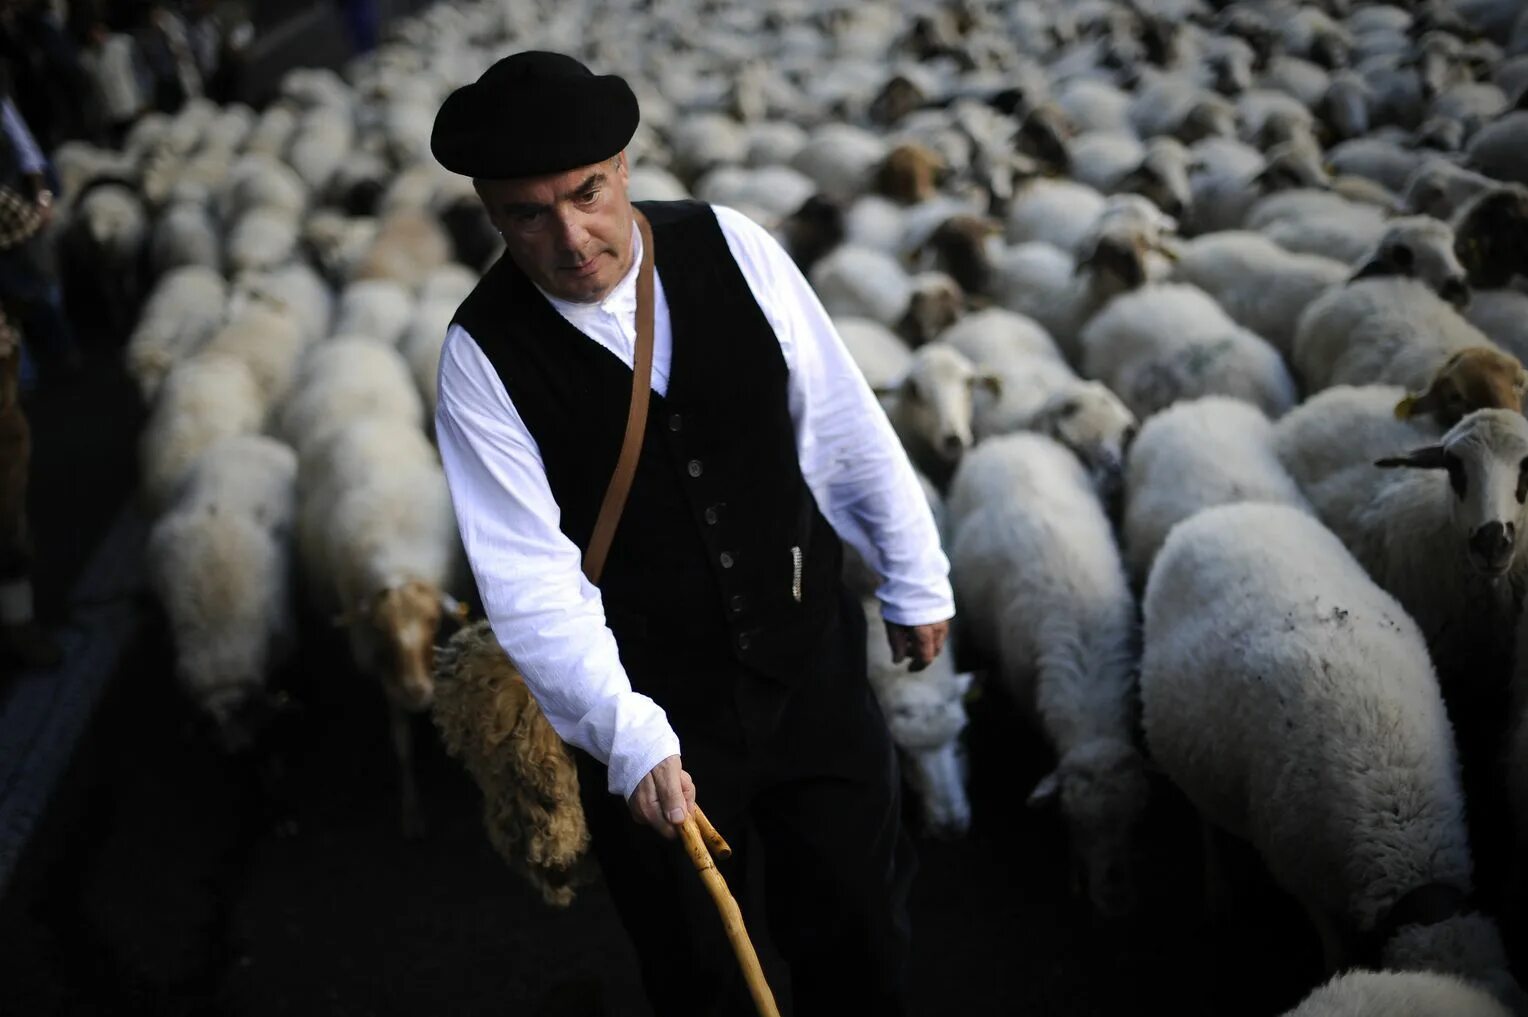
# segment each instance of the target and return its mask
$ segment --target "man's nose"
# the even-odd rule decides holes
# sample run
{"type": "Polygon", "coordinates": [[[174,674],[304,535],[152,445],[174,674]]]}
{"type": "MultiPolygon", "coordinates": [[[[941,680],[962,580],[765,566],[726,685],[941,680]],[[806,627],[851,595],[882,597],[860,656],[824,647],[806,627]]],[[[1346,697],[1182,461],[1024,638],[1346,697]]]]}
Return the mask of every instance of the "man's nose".
{"type": "Polygon", "coordinates": [[[588,233],[577,214],[573,213],[562,217],[558,221],[558,226],[560,233],[560,242],[568,253],[581,257],[585,250],[588,233]]]}

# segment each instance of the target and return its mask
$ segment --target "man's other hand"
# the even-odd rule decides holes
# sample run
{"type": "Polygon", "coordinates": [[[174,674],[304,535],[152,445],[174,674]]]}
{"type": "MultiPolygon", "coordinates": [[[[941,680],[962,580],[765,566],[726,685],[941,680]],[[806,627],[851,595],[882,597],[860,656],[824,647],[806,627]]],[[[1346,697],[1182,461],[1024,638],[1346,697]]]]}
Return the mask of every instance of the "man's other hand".
{"type": "Polygon", "coordinates": [[[696,795],[693,780],[683,768],[680,755],[672,755],[659,762],[639,783],[627,802],[634,820],[652,827],[665,837],[671,839],[676,836],[676,830],[695,807],[696,795]]]}
{"type": "Polygon", "coordinates": [[[906,626],[887,621],[886,628],[893,662],[898,663],[911,658],[910,671],[920,671],[927,667],[941,651],[947,638],[949,630],[949,620],[924,625],[906,626]]]}

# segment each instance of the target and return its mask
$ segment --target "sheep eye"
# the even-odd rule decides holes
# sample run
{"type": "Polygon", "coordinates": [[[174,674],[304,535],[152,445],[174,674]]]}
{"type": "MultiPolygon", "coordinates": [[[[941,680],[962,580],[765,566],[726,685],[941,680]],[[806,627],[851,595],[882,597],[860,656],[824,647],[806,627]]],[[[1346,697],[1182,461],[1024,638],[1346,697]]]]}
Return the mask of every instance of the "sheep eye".
{"type": "Polygon", "coordinates": [[[1403,243],[1396,243],[1390,248],[1389,259],[1399,269],[1408,270],[1413,266],[1414,256],[1409,246],[1403,243]]]}
{"type": "Polygon", "coordinates": [[[1060,405],[1057,410],[1058,417],[1063,418],[1069,418],[1077,414],[1081,408],[1080,404],[1074,400],[1067,400],[1060,405]]]}

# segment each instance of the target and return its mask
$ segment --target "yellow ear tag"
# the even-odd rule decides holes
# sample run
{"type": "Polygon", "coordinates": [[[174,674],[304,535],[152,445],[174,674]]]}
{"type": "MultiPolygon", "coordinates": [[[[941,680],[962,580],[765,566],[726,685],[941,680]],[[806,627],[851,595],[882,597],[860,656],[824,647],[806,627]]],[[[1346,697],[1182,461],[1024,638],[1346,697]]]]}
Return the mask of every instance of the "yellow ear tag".
{"type": "Polygon", "coordinates": [[[1408,394],[1396,406],[1394,410],[1394,414],[1397,419],[1404,420],[1408,420],[1413,416],[1418,399],[1416,396],[1408,394]]]}

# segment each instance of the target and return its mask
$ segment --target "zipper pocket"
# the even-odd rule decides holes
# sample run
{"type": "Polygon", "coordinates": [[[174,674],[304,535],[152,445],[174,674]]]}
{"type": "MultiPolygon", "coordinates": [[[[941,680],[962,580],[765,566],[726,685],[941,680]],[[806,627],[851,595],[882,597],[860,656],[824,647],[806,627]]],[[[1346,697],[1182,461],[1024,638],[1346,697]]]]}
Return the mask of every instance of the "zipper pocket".
{"type": "Polygon", "coordinates": [[[802,584],[803,556],[800,546],[793,546],[791,550],[793,566],[792,579],[792,596],[796,603],[802,603],[802,584]]]}

